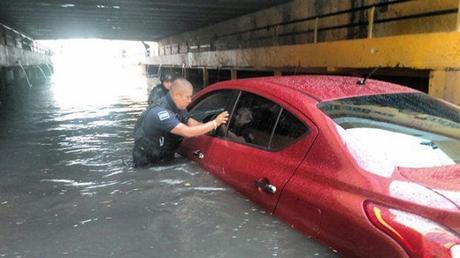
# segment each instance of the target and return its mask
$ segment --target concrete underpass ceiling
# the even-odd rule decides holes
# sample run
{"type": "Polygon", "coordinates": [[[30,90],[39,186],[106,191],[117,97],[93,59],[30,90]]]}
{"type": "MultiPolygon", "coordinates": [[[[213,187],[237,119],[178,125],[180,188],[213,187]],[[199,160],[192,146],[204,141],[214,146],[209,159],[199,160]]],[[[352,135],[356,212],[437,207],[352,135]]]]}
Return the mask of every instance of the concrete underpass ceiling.
{"type": "Polygon", "coordinates": [[[291,0],[69,0],[65,1],[59,0],[0,0],[0,22],[16,29],[35,39],[97,38],[135,40],[156,40],[163,37],[187,31],[236,17],[290,1],[291,0]]]}

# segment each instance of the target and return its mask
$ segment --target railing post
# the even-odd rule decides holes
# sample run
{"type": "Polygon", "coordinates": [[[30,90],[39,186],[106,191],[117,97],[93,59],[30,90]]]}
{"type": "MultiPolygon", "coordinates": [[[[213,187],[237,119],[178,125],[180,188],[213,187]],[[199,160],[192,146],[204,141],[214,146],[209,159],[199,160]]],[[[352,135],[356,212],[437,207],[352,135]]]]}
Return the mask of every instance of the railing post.
{"type": "Polygon", "coordinates": [[[237,78],[237,70],[235,69],[231,69],[231,80],[236,80],[237,78]]]}
{"type": "Polygon", "coordinates": [[[278,37],[279,35],[279,26],[275,26],[274,28],[273,35],[273,44],[274,46],[279,45],[278,37]]]}
{"type": "Polygon", "coordinates": [[[203,81],[203,88],[207,87],[209,84],[209,73],[207,68],[205,66],[203,69],[202,67],[203,81]]]}
{"type": "Polygon", "coordinates": [[[457,20],[457,24],[456,29],[458,31],[460,31],[460,0],[458,2],[457,20]]]}
{"type": "Polygon", "coordinates": [[[188,73],[187,75],[187,70],[186,65],[184,62],[182,65],[182,69],[181,74],[183,78],[187,79],[188,73]]]}
{"type": "Polygon", "coordinates": [[[313,42],[316,44],[318,41],[318,29],[319,17],[317,17],[315,18],[314,31],[314,38],[313,42]]]}
{"type": "Polygon", "coordinates": [[[368,38],[372,38],[373,36],[373,28],[374,22],[375,6],[373,6],[369,9],[368,14],[368,38]]]}
{"type": "Polygon", "coordinates": [[[6,47],[7,45],[7,36],[6,29],[3,27],[1,27],[1,30],[3,31],[1,31],[3,39],[2,45],[3,43],[6,47]]]}

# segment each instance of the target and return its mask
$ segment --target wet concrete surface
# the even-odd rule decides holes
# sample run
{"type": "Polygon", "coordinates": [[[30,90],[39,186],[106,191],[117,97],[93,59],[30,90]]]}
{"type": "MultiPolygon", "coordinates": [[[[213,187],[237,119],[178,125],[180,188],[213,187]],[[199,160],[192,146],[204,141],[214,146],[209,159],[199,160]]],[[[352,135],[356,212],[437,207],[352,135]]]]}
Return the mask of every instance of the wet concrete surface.
{"type": "Polygon", "coordinates": [[[139,113],[144,109],[147,96],[145,79],[126,78],[125,84],[132,84],[128,91],[118,90],[108,102],[95,97],[87,89],[82,89],[79,97],[76,89],[63,88],[63,82],[52,81],[47,85],[32,88],[28,93],[19,96],[20,100],[0,106],[0,220],[0,257],[338,257],[335,252],[293,229],[288,225],[263,211],[257,206],[198,167],[192,162],[180,157],[167,166],[144,169],[132,169],[131,164],[132,129],[139,113]]]}

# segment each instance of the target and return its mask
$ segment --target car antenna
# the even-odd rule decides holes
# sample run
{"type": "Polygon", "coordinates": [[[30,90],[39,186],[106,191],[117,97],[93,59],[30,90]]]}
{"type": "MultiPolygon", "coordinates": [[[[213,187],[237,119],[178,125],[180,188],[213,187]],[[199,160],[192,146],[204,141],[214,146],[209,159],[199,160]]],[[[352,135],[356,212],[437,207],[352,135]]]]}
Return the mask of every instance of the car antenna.
{"type": "Polygon", "coordinates": [[[366,81],[381,67],[379,66],[375,67],[365,78],[362,78],[357,81],[357,85],[361,86],[365,85],[366,81]]]}

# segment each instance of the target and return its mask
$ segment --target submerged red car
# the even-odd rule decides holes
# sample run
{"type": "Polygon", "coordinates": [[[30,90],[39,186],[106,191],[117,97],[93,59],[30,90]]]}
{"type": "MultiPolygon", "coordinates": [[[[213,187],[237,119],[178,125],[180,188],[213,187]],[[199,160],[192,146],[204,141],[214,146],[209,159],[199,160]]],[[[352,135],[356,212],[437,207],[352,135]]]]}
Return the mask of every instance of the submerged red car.
{"type": "Polygon", "coordinates": [[[248,79],[220,82],[199,92],[188,109],[195,119],[205,122],[226,109],[231,115],[228,123],[207,135],[184,140],[180,153],[196,161],[205,169],[302,232],[315,237],[348,257],[460,257],[460,108],[409,88],[386,82],[371,80],[360,83],[358,78],[334,76],[289,76],[248,79]]]}

